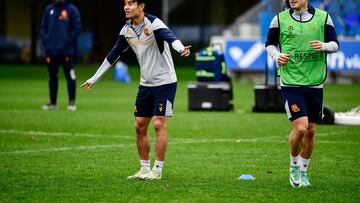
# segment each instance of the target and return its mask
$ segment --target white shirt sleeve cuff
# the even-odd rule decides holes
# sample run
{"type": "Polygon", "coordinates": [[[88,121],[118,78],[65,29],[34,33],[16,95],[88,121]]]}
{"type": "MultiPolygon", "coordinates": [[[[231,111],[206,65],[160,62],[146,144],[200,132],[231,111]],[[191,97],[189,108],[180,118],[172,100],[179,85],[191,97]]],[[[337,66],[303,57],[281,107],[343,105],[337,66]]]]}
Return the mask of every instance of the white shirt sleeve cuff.
{"type": "Polygon", "coordinates": [[[278,60],[280,53],[281,52],[279,52],[277,47],[273,45],[270,45],[266,47],[266,48],[268,55],[276,61],[278,60]]]}
{"type": "Polygon", "coordinates": [[[333,53],[333,52],[337,52],[339,47],[337,43],[333,41],[331,41],[327,43],[322,43],[322,50],[326,52],[333,53]]]}
{"type": "Polygon", "coordinates": [[[179,53],[182,53],[185,48],[183,44],[182,44],[180,40],[176,40],[172,43],[172,47],[179,53]]]}

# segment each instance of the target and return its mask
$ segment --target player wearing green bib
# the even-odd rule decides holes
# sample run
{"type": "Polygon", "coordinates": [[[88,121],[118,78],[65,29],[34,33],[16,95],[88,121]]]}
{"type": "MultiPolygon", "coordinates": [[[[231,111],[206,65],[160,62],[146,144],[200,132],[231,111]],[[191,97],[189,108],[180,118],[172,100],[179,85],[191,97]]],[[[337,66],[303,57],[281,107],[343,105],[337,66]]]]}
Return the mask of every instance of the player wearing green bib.
{"type": "Polygon", "coordinates": [[[268,54],[277,61],[279,68],[280,81],[283,97],[285,101],[285,108],[289,119],[292,123],[292,130],[289,135],[290,161],[290,184],[294,187],[306,187],[311,185],[307,173],[307,169],[314,146],[315,138],[316,124],[321,118],[323,105],[323,83],[325,82],[327,73],[326,62],[326,54],[332,52],[336,52],[339,47],[335,30],[331,19],[327,12],[314,8],[308,4],[308,0],[289,0],[291,8],[281,12],[274,18],[270,26],[267,38],[266,47],[268,54]]]}
{"type": "Polygon", "coordinates": [[[292,18],[291,14],[288,10],[281,12],[278,16],[279,20],[281,52],[289,54],[291,56],[286,64],[284,64],[279,68],[282,82],[289,85],[308,86],[320,85],[326,80],[326,62],[325,53],[314,50],[307,42],[311,42],[313,40],[324,41],[324,35],[327,13],[319,9],[315,9],[315,14],[310,21],[306,22],[298,21],[292,18]]]}

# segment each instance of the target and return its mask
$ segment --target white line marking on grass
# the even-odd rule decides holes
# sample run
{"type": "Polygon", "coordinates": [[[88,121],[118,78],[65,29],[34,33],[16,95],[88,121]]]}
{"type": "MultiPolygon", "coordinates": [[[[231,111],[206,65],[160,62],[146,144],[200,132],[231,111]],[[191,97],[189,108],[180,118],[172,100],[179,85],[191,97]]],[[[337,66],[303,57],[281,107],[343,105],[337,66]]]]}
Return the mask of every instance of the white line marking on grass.
{"type": "Polygon", "coordinates": [[[170,142],[169,144],[193,144],[212,143],[221,143],[221,142],[225,143],[227,142],[231,143],[252,142],[272,142],[283,143],[284,141],[277,140],[273,140],[280,137],[277,136],[272,136],[274,137],[263,137],[245,138],[237,138],[219,139],[194,139],[190,138],[190,139],[181,138],[177,138],[171,139],[175,141],[175,143],[170,142]]]}
{"type": "Polygon", "coordinates": [[[349,131],[343,132],[345,131],[338,131],[340,132],[335,132],[323,133],[319,132],[321,133],[316,133],[316,136],[323,137],[331,136],[336,135],[342,136],[345,135],[355,135],[353,134],[357,135],[360,133],[356,131],[349,131]]]}
{"type": "Polygon", "coordinates": [[[95,150],[99,149],[118,148],[122,148],[126,145],[94,145],[92,146],[84,146],[70,147],[52,148],[47,149],[29,150],[21,150],[17,151],[1,152],[0,154],[28,154],[32,153],[49,152],[57,152],[61,151],[80,150],[95,150]]]}
{"type": "Polygon", "coordinates": [[[360,142],[350,141],[328,141],[322,140],[324,141],[316,141],[317,143],[322,144],[341,144],[356,145],[360,145],[360,142]]]}
{"type": "MultiPolygon", "coordinates": [[[[288,143],[287,138],[288,137],[280,138],[279,140],[279,136],[274,136],[270,137],[261,137],[247,138],[219,139],[184,139],[176,138],[172,140],[177,140],[174,142],[169,142],[169,144],[198,144],[217,143],[240,143],[238,144],[245,143],[271,143],[286,144],[288,143]]],[[[322,144],[346,144],[353,145],[360,144],[360,142],[352,141],[334,141],[318,140],[317,143],[322,144]]]]}
{"type": "MultiPolygon", "coordinates": [[[[169,141],[169,145],[188,144],[200,144],[223,143],[270,143],[287,144],[286,137],[282,138],[278,136],[264,137],[254,137],[252,138],[239,138],[217,139],[211,139],[175,138],[171,139],[174,141],[169,141]]],[[[57,152],[75,150],[94,150],[101,149],[118,148],[122,148],[126,145],[94,145],[90,146],[63,147],[59,148],[39,149],[20,150],[4,152],[0,152],[1,155],[12,154],[25,154],[47,152],[57,152]]],[[[30,131],[6,130],[0,129],[0,133],[9,134],[18,134],[30,136],[71,136],[96,137],[101,138],[105,136],[99,135],[87,133],[80,133],[58,132],[52,132],[30,131]]],[[[325,141],[318,141],[319,144],[342,144],[355,145],[360,144],[360,142],[346,141],[325,141]]],[[[119,137],[126,139],[134,139],[130,136],[112,136],[108,135],[108,138],[119,137]]],[[[338,134],[342,132],[333,133],[322,133],[321,136],[328,136],[334,134],[338,134]]],[[[134,144],[128,144],[126,146],[134,147],[134,144]]]]}
{"type": "Polygon", "coordinates": [[[33,131],[23,131],[11,129],[9,130],[0,129],[0,134],[15,134],[27,136],[46,136],[61,137],[65,136],[72,137],[96,137],[100,138],[102,137],[117,138],[130,139],[134,139],[134,137],[125,135],[121,135],[113,134],[115,135],[104,134],[106,135],[101,134],[81,133],[60,132],[53,132],[33,131]]]}
{"type": "MultiPolygon", "coordinates": [[[[28,154],[32,153],[51,152],[59,152],[63,151],[80,150],[95,150],[100,149],[117,148],[121,148],[125,147],[125,145],[93,145],[92,146],[88,146],[66,147],[55,148],[43,149],[39,149],[21,150],[4,152],[0,152],[1,155],[18,154],[28,154]]],[[[201,144],[220,143],[234,143],[238,140],[232,139],[209,139],[193,140],[183,139],[183,141],[181,141],[169,142],[170,145],[187,144],[201,144]]],[[[240,143],[243,142],[258,142],[261,140],[259,139],[241,139],[240,143]]],[[[283,143],[285,142],[275,141],[269,141],[263,140],[260,142],[268,142],[283,143]]],[[[128,144],[127,146],[134,146],[134,144],[128,144]]]]}

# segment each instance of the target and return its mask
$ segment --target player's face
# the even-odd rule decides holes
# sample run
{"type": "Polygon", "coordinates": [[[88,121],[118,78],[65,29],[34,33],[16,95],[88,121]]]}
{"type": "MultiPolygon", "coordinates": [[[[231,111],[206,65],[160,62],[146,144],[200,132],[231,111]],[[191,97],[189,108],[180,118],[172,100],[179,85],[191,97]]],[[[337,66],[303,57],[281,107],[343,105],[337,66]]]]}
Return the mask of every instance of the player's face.
{"type": "Polygon", "coordinates": [[[144,4],[138,4],[136,1],[132,0],[124,0],[124,8],[125,14],[127,19],[135,18],[139,16],[143,11],[144,7],[144,4]]]}
{"type": "Polygon", "coordinates": [[[299,11],[304,10],[307,8],[308,4],[308,0],[291,0],[289,1],[291,8],[292,8],[299,11]]]}

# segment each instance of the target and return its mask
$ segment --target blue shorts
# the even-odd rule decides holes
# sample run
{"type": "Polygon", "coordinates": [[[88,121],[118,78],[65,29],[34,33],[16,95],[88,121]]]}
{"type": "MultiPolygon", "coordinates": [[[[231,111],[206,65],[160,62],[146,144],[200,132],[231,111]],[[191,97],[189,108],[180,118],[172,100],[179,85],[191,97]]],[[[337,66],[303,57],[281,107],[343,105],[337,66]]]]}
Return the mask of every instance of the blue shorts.
{"type": "Polygon", "coordinates": [[[172,84],[167,84],[159,86],[153,87],[148,87],[140,85],[138,91],[135,104],[135,108],[134,113],[135,117],[142,117],[163,116],[167,116],[169,117],[173,115],[173,107],[175,95],[176,93],[177,83],[170,83],[172,84]]]}
{"type": "Polygon", "coordinates": [[[323,108],[323,88],[294,87],[281,87],[282,94],[285,101],[285,107],[289,120],[292,121],[296,120],[296,119],[304,116],[308,117],[309,123],[317,123],[321,120],[322,116],[323,108]]]}

